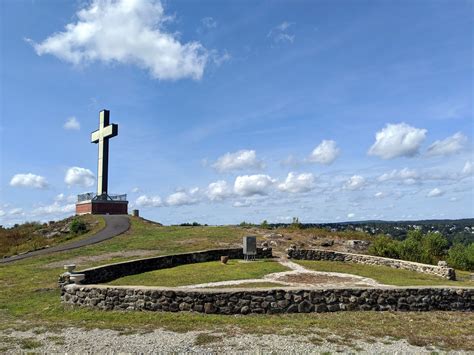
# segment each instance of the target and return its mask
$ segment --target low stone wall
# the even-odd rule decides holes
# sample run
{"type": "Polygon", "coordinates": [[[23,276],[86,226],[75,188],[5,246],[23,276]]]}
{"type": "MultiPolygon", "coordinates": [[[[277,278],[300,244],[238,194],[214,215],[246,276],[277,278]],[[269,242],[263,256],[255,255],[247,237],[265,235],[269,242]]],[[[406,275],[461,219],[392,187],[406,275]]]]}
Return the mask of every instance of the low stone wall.
{"type": "MultiPolygon", "coordinates": [[[[85,278],[81,284],[93,284],[109,282],[118,278],[150,271],[178,266],[187,264],[220,260],[220,256],[228,256],[232,259],[243,259],[243,252],[242,248],[236,248],[232,249],[218,249],[195,252],[173,255],[154,257],[134,260],[105,265],[76,272],[77,273],[85,274],[85,278]]],[[[272,248],[257,248],[257,258],[272,258],[272,248]]],[[[66,284],[67,280],[60,278],[59,282],[60,286],[66,284]]]]}
{"type": "Polygon", "coordinates": [[[265,313],[269,314],[347,311],[429,311],[433,310],[454,311],[474,311],[474,289],[450,288],[385,288],[363,289],[314,289],[310,290],[292,289],[246,290],[183,290],[169,288],[131,287],[121,286],[109,287],[102,285],[79,285],[71,284],[63,287],[62,300],[65,304],[92,307],[104,310],[168,311],[172,312],[185,311],[190,311],[202,313],[233,314],[265,313]]]}
{"type": "Polygon", "coordinates": [[[456,280],[455,270],[451,268],[431,265],[395,259],[366,255],[348,253],[316,249],[310,250],[306,250],[291,248],[288,251],[288,257],[292,259],[307,260],[322,260],[333,261],[350,262],[371,265],[387,266],[393,268],[403,269],[422,273],[434,275],[451,280],[456,280]]]}

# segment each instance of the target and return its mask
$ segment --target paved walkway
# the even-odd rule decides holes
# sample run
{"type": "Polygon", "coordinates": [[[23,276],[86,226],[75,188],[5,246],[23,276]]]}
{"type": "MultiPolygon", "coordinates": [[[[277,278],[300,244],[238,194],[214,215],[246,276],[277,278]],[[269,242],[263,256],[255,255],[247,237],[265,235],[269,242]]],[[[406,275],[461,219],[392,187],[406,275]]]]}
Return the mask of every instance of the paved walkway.
{"type": "Polygon", "coordinates": [[[66,251],[86,246],[104,241],[119,235],[127,231],[130,226],[129,215],[104,215],[103,217],[105,220],[106,224],[105,228],[90,237],[80,240],[74,241],[70,243],[62,244],[52,247],[14,256],[8,258],[0,259],[0,264],[7,263],[35,256],[48,254],[56,252],[66,251]]]}

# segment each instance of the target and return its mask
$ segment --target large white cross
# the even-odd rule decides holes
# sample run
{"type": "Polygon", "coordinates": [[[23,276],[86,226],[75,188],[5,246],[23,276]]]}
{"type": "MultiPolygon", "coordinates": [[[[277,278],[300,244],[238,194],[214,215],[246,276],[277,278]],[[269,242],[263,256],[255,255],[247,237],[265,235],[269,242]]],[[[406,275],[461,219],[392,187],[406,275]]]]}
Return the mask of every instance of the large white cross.
{"type": "Polygon", "coordinates": [[[109,147],[109,139],[118,135],[118,125],[109,123],[110,110],[102,110],[100,113],[99,129],[91,133],[91,143],[98,143],[99,152],[98,155],[98,166],[97,189],[97,195],[105,197],[108,191],[108,169],[109,147]]]}

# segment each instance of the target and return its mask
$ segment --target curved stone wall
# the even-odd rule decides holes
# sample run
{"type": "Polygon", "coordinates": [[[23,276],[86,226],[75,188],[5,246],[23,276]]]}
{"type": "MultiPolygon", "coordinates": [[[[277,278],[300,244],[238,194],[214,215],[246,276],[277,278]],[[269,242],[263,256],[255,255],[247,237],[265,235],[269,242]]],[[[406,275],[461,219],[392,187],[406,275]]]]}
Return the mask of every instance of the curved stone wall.
{"type": "Polygon", "coordinates": [[[233,314],[265,313],[269,314],[347,311],[429,311],[433,310],[454,311],[474,311],[474,289],[450,288],[412,288],[336,289],[310,289],[306,290],[296,289],[240,290],[186,290],[174,288],[133,287],[119,286],[110,287],[103,285],[79,285],[71,284],[64,287],[61,298],[65,304],[84,306],[107,310],[168,311],[172,312],[189,311],[202,313],[233,314]]]}
{"type": "Polygon", "coordinates": [[[451,268],[413,262],[396,259],[387,258],[368,255],[356,254],[324,250],[317,249],[307,250],[291,248],[287,250],[289,258],[303,260],[319,260],[336,261],[357,263],[371,265],[376,265],[385,266],[393,268],[403,269],[437,276],[452,280],[456,280],[455,270],[451,268]]]}
{"type": "MultiPolygon", "coordinates": [[[[139,259],[111,264],[101,266],[80,271],[75,271],[75,273],[85,274],[85,278],[81,284],[93,284],[109,282],[118,278],[155,270],[193,263],[213,261],[219,261],[221,256],[229,256],[230,259],[244,259],[242,248],[234,248],[232,249],[220,249],[201,251],[181,254],[161,256],[157,257],[139,259]]],[[[272,248],[257,248],[257,258],[272,258],[272,248]]],[[[65,283],[68,281],[60,279],[59,284],[65,283]]]]}
{"type": "MultiPolygon", "coordinates": [[[[64,304],[91,307],[106,310],[136,310],[177,312],[182,311],[223,314],[331,312],[356,310],[361,311],[369,310],[378,311],[426,311],[435,310],[458,311],[474,311],[474,288],[412,287],[399,288],[391,287],[365,288],[334,288],[330,289],[314,288],[302,289],[290,288],[268,289],[229,289],[225,290],[122,286],[96,285],[124,276],[191,263],[219,260],[221,256],[227,255],[232,259],[243,259],[242,249],[237,249],[221,249],[141,259],[106,265],[81,271],[85,276],[82,284],[70,284],[67,276],[60,277],[61,299],[64,304]]],[[[291,257],[298,258],[308,258],[312,260],[331,260],[348,261],[340,255],[345,253],[310,251],[290,251],[291,257]]],[[[272,257],[272,249],[258,249],[257,257],[262,258],[272,257]]],[[[362,259],[355,258],[350,261],[362,259]]]]}

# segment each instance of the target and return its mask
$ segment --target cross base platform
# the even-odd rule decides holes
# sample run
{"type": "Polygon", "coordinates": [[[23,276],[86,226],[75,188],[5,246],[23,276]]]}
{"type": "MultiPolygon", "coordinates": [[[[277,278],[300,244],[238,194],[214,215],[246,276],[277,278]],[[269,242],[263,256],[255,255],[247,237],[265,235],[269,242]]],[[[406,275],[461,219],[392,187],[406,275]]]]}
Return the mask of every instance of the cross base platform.
{"type": "Polygon", "coordinates": [[[91,214],[128,214],[128,201],[86,201],[88,202],[76,203],[76,215],[91,214]]]}

